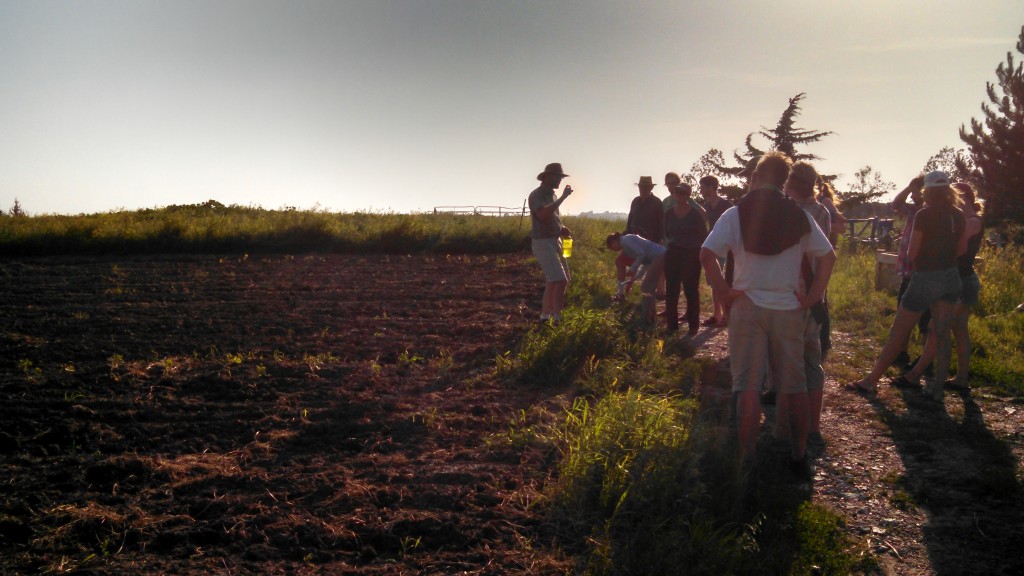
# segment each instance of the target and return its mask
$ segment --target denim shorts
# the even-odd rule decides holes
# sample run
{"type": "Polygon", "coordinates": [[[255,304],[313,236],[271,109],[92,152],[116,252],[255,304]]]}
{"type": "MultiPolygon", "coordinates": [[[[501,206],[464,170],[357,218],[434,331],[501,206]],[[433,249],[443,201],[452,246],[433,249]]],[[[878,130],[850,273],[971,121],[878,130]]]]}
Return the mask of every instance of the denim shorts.
{"type": "Polygon", "coordinates": [[[975,274],[965,277],[961,277],[961,284],[960,301],[967,306],[973,306],[978,304],[981,286],[979,277],[975,274]]]}
{"type": "Polygon", "coordinates": [[[955,304],[961,297],[961,283],[956,267],[947,269],[935,271],[914,271],[899,306],[909,311],[917,313],[922,313],[930,308],[932,304],[941,300],[955,304]]]}

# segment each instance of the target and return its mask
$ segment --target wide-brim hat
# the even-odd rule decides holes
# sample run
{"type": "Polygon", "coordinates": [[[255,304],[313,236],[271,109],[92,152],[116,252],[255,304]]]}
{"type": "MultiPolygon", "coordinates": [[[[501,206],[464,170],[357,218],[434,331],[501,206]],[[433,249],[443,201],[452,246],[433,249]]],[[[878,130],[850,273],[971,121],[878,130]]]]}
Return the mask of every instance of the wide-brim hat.
{"type": "Polygon", "coordinates": [[[641,176],[636,184],[638,186],[656,186],[651,176],[641,176]]]}
{"type": "Polygon", "coordinates": [[[562,167],[560,163],[551,163],[546,166],[544,171],[538,174],[537,179],[542,180],[545,175],[550,174],[557,175],[561,177],[566,177],[570,175],[563,173],[562,167]]]}

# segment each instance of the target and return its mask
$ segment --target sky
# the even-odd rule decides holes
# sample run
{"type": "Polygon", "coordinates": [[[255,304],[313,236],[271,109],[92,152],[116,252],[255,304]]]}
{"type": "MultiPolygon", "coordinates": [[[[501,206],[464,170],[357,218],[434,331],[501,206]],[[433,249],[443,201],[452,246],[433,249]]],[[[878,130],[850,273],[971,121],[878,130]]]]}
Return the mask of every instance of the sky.
{"type": "Polygon", "coordinates": [[[589,1],[561,0],[0,0],[0,209],[9,210],[15,200],[29,214],[86,214],[216,201],[229,205],[385,213],[416,213],[452,206],[520,208],[547,162],[561,162],[575,193],[561,206],[563,214],[627,211],[640,176],[686,171],[709,149],[744,152],[747,134],[774,126],[793,95],[805,93],[796,127],[835,133],[801,150],[819,155],[818,171],[837,175],[840,191],[864,165],[901,188],[943,147],[963,148],[958,129],[978,117],[996,68],[1014,48],[1024,22],[1024,3],[1019,0],[864,0],[854,3],[827,0],[589,1]]]}

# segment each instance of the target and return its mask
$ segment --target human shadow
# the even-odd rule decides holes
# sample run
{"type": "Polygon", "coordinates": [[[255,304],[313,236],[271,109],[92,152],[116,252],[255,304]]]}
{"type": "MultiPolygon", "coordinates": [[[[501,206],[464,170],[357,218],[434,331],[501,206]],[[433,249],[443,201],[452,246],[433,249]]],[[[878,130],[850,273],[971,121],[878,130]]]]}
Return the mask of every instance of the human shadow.
{"type": "Polygon", "coordinates": [[[904,405],[903,409],[887,402],[882,397],[872,399],[871,404],[891,432],[892,439],[904,464],[905,473],[898,477],[886,477],[891,502],[898,507],[919,507],[929,519],[923,529],[925,545],[935,574],[1024,574],[1024,555],[1015,552],[1024,532],[1020,519],[1024,510],[1021,484],[1017,476],[1017,461],[1010,445],[994,433],[978,400],[970,390],[946,394],[944,402],[940,404],[924,396],[918,389],[898,389],[904,405]]]}
{"type": "MultiPolygon", "coordinates": [[[[739,461],[738,432],[736,425],[736,393],[732,392],[731,359],[727,356],[702,359],[699,388],[695,391],[700,407],[700,416],[696,434],[705,435],[702,440],[705,453],[702,463],[704,480],[713,496],[708,506],[719,518],[750,526],[757,526],[758,553],[754,555],[751,565],[757,565],[759,573],[793,573],[797,562],[807,561],[811,552],[801,549],[796,531],[799,524],[797,519],[806,504],[812,500],[815,479],[796,474],[790,468],[790,447],[788,442],[773,439],[775,412],[773,405],[761,405],[762,421],[758,440],[756,461],[749,466],[739,461]]],[[[710,327],[689,340],[693,354],[725,328],[710,327]]],[[[808,450],[812,460],[820,455],[820,449],[808,450]]]]}

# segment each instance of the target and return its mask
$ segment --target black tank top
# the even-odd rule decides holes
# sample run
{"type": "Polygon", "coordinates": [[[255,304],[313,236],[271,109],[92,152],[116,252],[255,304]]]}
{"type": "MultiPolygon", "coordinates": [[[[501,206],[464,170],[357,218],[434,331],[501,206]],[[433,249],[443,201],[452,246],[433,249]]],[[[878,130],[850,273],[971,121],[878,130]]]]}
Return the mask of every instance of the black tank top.
{"type": "MultiPolygon", "coordinates": [[[[966,253],[957,257],[957,266],[961,279],[975,274],[974,266],[977,253],[980,249],[984,227],[982,222],[979,232],[968,239],[966,253]]],[[[973,216],[968,218],[980,218],[979,216],[973,216]]]]}

